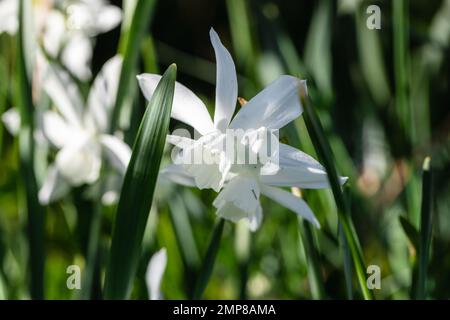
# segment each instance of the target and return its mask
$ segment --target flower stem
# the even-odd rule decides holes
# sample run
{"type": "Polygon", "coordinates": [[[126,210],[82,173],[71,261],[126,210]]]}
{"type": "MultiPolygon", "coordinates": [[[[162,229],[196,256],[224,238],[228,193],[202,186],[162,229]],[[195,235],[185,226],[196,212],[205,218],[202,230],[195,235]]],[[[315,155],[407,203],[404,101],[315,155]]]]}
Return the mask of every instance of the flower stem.
{"type": "Polygon", "coordinates": [[[342,226],[343,231],[348,243],[360,288],[363,295],[364,299],[369,300],[374,298],[372,292],[366,287],[366,279],[365,268],[362,253],[357,235],[355,230],[349,213],[349,209],[345,200],[334,164],[332,152],[324,133],[320,122],[312,106],[306,90],[306,85],[301,85],[299,92],[301,103],[305,111],[304,116],[306,125],[315,149],[327,172],[330,184],[335,200],[337,208],[339,220],[342,226]]]}
{"type": "Polygon", "coordinates": [[[30,55],[31,35],[30,26],[30,17],[32,13],[31,1],[20,1],[19,10],[18,56],[18,77],[19,101],[21,121],[21,126],[19,136],[20,160],[20,170],[22,174],[25,188],[27,213],[29,253],[30,277],[30,294],[32,299],[44,299],[44,210],[38,200],[38,190],[34,167],[35,150],[34,129],[34,111],[31,82],[32,76],[32,63],[34,57],[30,55]]]}
{"type": "Polygon", "coordinates": [[[117,129],[121,112],[127,102],[128,93],[131,91],[130,89],[135,80],[135,69],[138,61],[140,44],[144,36],[151,18],[155,1],[153,0],[137,0],[130,26],[123,31],[121,36],[119,48],[121,53],[123,56],[123,62],[120,74],[116,100],[112,113],[109,131],[113,132],[117,129]]]}
{"type": "Polygon", "coordinates": [[[431,241],[432,223],[432,179],[431,160],[428,156],[424,161],[423,168],[422,202],[421,209],[421,215],[420,238],[418,254],[419,256],[418,263],[419,261],[417,276],[416,294],[415,299],[426,299],[427,290],[426,289],[427,271],[429,251],[431,241]]]}
{"type": "Polygon", "coordinates": [[[207,251],[200,270],[196,285],[194,290],[193,299],[200,299],[209,281],[212,272],[219,247],[224,226],[225,219],[219,218],[215,225],[209,244],[207,251]]]}
{"type": "Polygon", "coordinates": [[[299,218],[299,225],[302,230],[301,234],[302,238],[305,248],[308,266],[308,273],[309,283],[311,288],[311,292],[313,299],[325,299],[326,295],[320,265],[320,261],[319,252],[316,245],[314,237],[314,231],[311,226],[310,222],[304,220],[299,218]]]}

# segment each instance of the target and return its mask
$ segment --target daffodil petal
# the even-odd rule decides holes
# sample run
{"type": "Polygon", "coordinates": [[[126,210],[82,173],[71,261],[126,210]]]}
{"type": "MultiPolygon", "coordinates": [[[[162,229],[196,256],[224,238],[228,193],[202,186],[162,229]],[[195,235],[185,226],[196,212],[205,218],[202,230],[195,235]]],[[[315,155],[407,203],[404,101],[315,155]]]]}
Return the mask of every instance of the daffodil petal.
{"type": "Polygon", "coordinates": [[[45,138],[49,140],[55,147],[60,148],[66,145],[71,143],[72,139],[77,139],[80,133],[80,129],[70,125],[57,113],[53,111],[46,111],[43,115],[43,119],[42,123],[43,127],[43,131],[45,138]]]}
{"type": "Polygon", "coordinates": [[[300,216],[304,218],[310,222],[319,229],[320,225],[314,214],[304,200],[296,196],[291,193],[281,189],[268,186],[264,185],[261,185],[261,193],[266,196],[277,202],[288,209],[291,210],[300,216]]]}
{"type": "MultiPolygon", "coordinates": [[[[193,92],[183,85],[177,82],[176,81],[173,101],[171,117],[187,124],[191,126],[203,135],[215,130],[210,116],[205,105],[193,92]]],[[[142,74],[137,76],[138,81],[142,92],[147,100],[150,100],[157,85],[162,76],[154,74],[142,74]]]]}
{"type": "Polygon", "coordinates": [[[230,128],[235,129],[257,129],[261,127],[265,127],[269,129],[279,129],[300,116],[302,112],[302,107],[299,100],[298,93],[299,87],[305,84],[299,79],[292,76],[285,75],[281,76],[249,101],[239,111],[230,124],[230,128]]]}
{"type": "Polygon", "coordinates": [[[230,181],[223,189],[216,198],[213,203],[213,205],[217,210],[217,215],[225,219],[235,222],[245,218],[249,219],[253,219],[260,207],[260,186],[256,180],[248,177],[238,176],[230,181]]]}
{"type": "MultiPolygon", "coordinates": [[[[280,143],[278,155],[279,157],[279,170],[274,174],[264,174],[262,171],[261,180],[262,182],[268,185],[275,186],[293,186],[308,189],[316,189],[329,188],[329,183],[327,174],[324,167],[316,160],[307,154],[297,149],[285,144],[280,143]]],[[[348,179],[343,177],[339,177],[342,184],[348,179]]]]}
{"type": "Polygon", "coordinates": [[[107,158],[110,162],[120,173],[124,175],[128,166],[131,156],[131,148],[124,142],[120,139],[112,135],[104,134],[100,136],[100,142],[106,154],[107,158]]]}
{"type": "Polygon", "coordinates": [[[210,34],[210,39],[215,52],[216,62],[216,97],[215,102],[214,125],[216,129],[223,131],[227,128],[234,113],[237,101],[237,93],[238,89],[236,72],[233,60],[227,49],[223,46],[217,33],[211,27],[210,34]]]}
{"type": "Polygon", "coordinates": [[[38,196],[39,202],[44,205],[46,205],[50,203],[58,200],[64,196],[69,192],[70,188],[69,184],[66,181],[58,171],[56,167],[51,164],[48,168],[46,176],[42,186],[39,191],[38,196]]]}
{"type": "Polygon", "coordinates": [[[44,59],[41,60],[44,67],[43,86],[45,91],[51,99],[57,109],[68,123],[81,127],[82,125],[83,104],[81,95],[76,84],[71,80],[69,75],[56,65],[47,63],[44,59]]]}
{"type": "Polygon", "coordinates": [[[253,215],[248,218],[248,223],[249,229],[253,232],[257,231],[261,225],[263,217],[263,214],[261,205],[259,205],[256,210],[256,211],[253,215]]]}
{"type": "Polygon", "coordinates": [[[18,6],[19,2],[16,0],[5,0],[0,2],[0,34],[4,32],[9,33],[7,34],[13,35],[17,32],[18,28],[18,6]]]}
{"type": "Polygon", "coordinates": [[[79,31],[70,37],[63,50],[61,55],[61,59],[65,67],[74,75],[81,80],[86,81],[91,78],[92,74],[90,67],[91,62],[93,54],[93,45],[90,39],[79,31]]]}
{"type": "Polygon", "coordinates": [[[87,102],[88,106],[87,109],[89,117],[88,122],[93,120],[92,126],[99,132],[106,132],[108,127],[110,117],[116,98],[119,80],[119,76],[122,64],[122,59],[120,56],[116,55],[104,64],[100,72],[96,77],[90,90],[87,102]]]}
{"type": "Polygon", "coordinates": [[[19,111],[15,108],[10,108],[10,109],[3,113],[2,116],[2,121],[4,124],[6,128],[11,135],[16,136],[18,133],[20,128],[21,120],[19,111]]]}
{"type": "Polygon", "coordinates": [[[167,263],[167,253],[165,248],[162,249],[155,253],[150,260],[147,269],[145,277],[149,296],[150,300],[158,300],[162,299],[161,288],[161,284],[164,273],[167,263]]]}
{"type": "Polygon", "coordinates": [[[64,147],[57,153],[55,161],[58,170],[69,183],[71,186],[79,186],[85,183],[90,184],[94,182],[99,178],[101,165],[100,148],[98,145],[88,142],[81,142],[83,143],[72,144],[64,147]]]}
{"type": "Polygon", "coordinates": [[[170,180],[178,184],[190,187],[194,187],[196,186],[194,178],[186,171],[182,165],[170,164],[160,171],[160,176],[161,176],[170,180]]]}
{"type": "Polygon", "coordinates": [[[116,6],[111,5],[103,6],[96,17],[96,31],[99,33],[103,33],[111,30],[119,25],[122,19],[122,12],[120,8],[116,6]]]}

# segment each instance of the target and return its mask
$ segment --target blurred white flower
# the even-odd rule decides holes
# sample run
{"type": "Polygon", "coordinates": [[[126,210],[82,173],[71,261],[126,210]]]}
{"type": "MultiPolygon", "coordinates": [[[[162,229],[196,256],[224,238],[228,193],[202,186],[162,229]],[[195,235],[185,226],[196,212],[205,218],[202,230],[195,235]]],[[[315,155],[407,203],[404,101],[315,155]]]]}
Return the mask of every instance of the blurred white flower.
{"type": "Polygon", "coordinates": [[[0,34],[5,32],[13,36],[17,31],[18,27],[18,7],[19,1],[15,0],[0,0],[0,34]]]}
{"type": "MultiPolygon", "coordinates": [[[[247,218],[251,230],[257,230],[262,220],[262,208],[260,204],[260,194],[264,195],[278,202],[319,227],[319,223],[311,210],[303,200],[282,189],[274,187],[295,187],[315,189],[328,188],[329,184],[325,169],[313,157],[285,144],[278,143],[278,164],[273,165],[263,157],[261,147],[266,141],[262,137],[274,130],[278,130],[301,115],[302,111],[298,95],[299,86],[306,86],[306,82],[288,75],[281,76],[252,99],[233,117],[237,100],[237,79],[234,63],[228,51],[222,44],[216,32],[211,28],[210,37],[215,53],[217,64],[216,96],[214,122],[211,118],[203,102],[191,91],[180,83],[176,83],[172,111],[172,117],[191,126],[202,135],[198,140],[172,135],[168,135],[168,141],[182,150],[182,156],[190,156],[198,149],[203,153],[220,159],[212,164],[172,164],[161,171],[175,182],[200,188],[210,188],[220,192],[213,204],[217,209],[217,215],[234,222],[247,218]],[[227,130],[242,130],[246,132],[246,142],[239,142],[247,145],[249,152],[254,154],[260,162],[256,164],[237,164],[222,151],[223,142],[227,137],[227,130]]],[[[138,77],[141,90],[148,101],[151,97],[161,76],[153,74],[143,74],[138,77]]],[[[341,178],[341,183],[345,182],[347,178],[341,178]]]]}
{"type": "Polygon", "coordinates": [[[83,184],[92,184],[99,179],[103,151],[109,161],[119,173],[124,174],[131,155],[131,149],[118,137],[108,134],[108,122],[117,90],[118,82],[117,75],[121,67],[121,58],[116,56],[106,62],[103,68],[95,80],[89,94],[86,108],[84,108],[82,99],[75,84],[70,80],[69,76],[56,66],[49,64],[45,73],[43,81],[44,90],[48,94],[57,110],[44,112],[42,122],[42,130],[46,138],[57,151],[54,163],[49,167],[47,176],[39,193],[39,198],[42,203],[48,203],[61,197],[68,191],[70,186],[79,186],[83,184]]]}
{"type": "Polygon", "coordinates": [[[150,300],[161,300],[163,297],[161,291],[161,284],[164,273],[167,263],[167,253],[165,248],[163,248],[155,253],[151,258],[148,265],[145,277],[146,279],[146,283],[148,291],[148,295],[150,300]]]}
{"type": "MultiPolygon", "coordinates": [[[[34,15],[34,25],[35,37],[38,39],[42,37],[42,44],[45,51],[53,58],[61,57],[61,62],[71,73],[81,80],[88,80],[92,75],[90,65],[93,54],[93,38],[99,34],[107,32],[119,25],[122,19],[122,10],[118,7],[110,4],[103,0],[39,0],[33,1],[34,15]]],[[[18,0],[0,0],[0,34],[4,32],[14,35],[18,28],[18,0]]]]}
{"type": "Polygon", "coordinates": [[[43,44],[44,48],[52,57],[56,58],[60,52],[62,62],[69,71],[81,80],[88,80],[91,76],[91,72],[90,65],[93,53],[93,46],[92,37],[111,30],[117,26],[121,21],[122,17],[122,12],[120,8],[116,6],[110,5],[105,1],[101,0],[81,0],[77,1],[69,0],[56,0],[56,6],[61,10],[53,9],[48,15],[43,36],[43,44]]]}
{"type": "Polygon", "coordinates": [[[21,121],[19,111],[15,108],[11,108],[2,114],[2,121],[4,124],[6,128],[11,134],[11,135],[15,136],[19,133],[20,125],[21,121]]]}

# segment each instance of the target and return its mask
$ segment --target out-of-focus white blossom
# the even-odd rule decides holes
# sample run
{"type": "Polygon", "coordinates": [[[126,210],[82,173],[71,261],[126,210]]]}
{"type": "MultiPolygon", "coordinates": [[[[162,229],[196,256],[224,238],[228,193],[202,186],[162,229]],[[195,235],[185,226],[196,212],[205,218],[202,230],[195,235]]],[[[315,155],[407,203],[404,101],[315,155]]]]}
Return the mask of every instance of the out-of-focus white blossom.
{"type": "Polygon", "coordinates": [[[167,262],[167,253],[165,248],[163,248],[155,253],[151,258],[148,265],[145,277],[146,279],[146,283],[148,291],[148,295],[150,300],[161,300],[163,297],[161,291],[161,284],[164,273],[166,268],[167,262]]]}
{"type": "MultiPolygon", "coordinates": [[[[111,30],[120,24],[122,17],[122,11],[119,7],[112,5],[103,0],[37,0],[33,2],[34,14],[34,28],[36,40],[42,43],[45,52],[53,58],[61,57],[63,65],[74,75],[81,80],[88,80],[92,75],[90,66],[93,54],[93,37],[111,30]]],[[[0,0],[0,33],[5,32],[14,35],[18,28],[18,0],[0,0]]]]}

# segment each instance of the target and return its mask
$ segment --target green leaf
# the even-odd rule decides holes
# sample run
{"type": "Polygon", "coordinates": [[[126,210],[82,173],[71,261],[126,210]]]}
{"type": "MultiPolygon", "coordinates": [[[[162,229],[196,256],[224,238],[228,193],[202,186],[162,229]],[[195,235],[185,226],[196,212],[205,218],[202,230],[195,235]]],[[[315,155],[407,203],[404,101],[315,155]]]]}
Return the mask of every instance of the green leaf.
{"type": "Polygon", "coordinates": [[[214,228],[205,257],[204,257],[195,288],[194,290],[193,299],[200,299],[209,281],[220,244],[224,226],[225,220],[221,218],[219,218],[214,228]]]}
{"type": "Polygon", "coordinates": [[[135,69],[138,61],[141,42],[144,36],[149,23],[155,2],[154,0],[138,0],[135,6],[133,17],[129,26],[124,26],[118,50],[123,54],[123,62],[118,85],[116,101],[112,113],[110,127],[110,132],[114,132],[119,122],[121,112],[128,100],[128,94],[130,91],[130,87],[133,83],[135,74],[135,69]]]}
{"type": "Polygon", "coordinates": [[[419,234],[415,227],[403,216],[400,216],[399,219],[401,225],[408,239],[417,251],[419,247],[419,234]]]}
{"type": "Polygon", "coordinates": [[[331,85],[332,73],[331,39],[332,31],[332,2],[328,0],[322,0],[319,3],[313,15],[305,43],[304,56],[305,64],[326,101],[330,101],[332,97],[332,83],[331,85]]]}
{"type": "Polygon", "coordinates": [[[306,86],[301,86],[299,92],[301,103],[304,109],[304,118],[307,129],[317,153],[326,170],[338,211],[339,222],[340,222],[349,247],[356,273],[360,289],[365,299],[373,299],[373,293],[366,287],[366,269],[364,264],[362,252],[357,235],[352,222],[348,205],[343,194],[334,162],[334,157],[330,146],[328,142],[320,122],[311,103],[308,95],[306,91],[306,86]]]}
{"type": "Polygon", "coordinates": [[[165,72],[156,89],[150,101],[142,121],[134,144],[131,159],[124,180],[117,210],[113,233],[109,263],[106,272],[104,295],[106,299],[124,299],[129,297],[140,254],[141,245],[147,220],[152,203],[152,199],[162,157],[166,136],[169,126],[176,76],[176,65],[172,64],[165,72]]]}
{"type": "Polygon", "coordinates": [[[299,228],[300,232],[305,248],[306,257],[308,265],[308,277],[312,295],[313,299],[326,299],[326,295],[321,268],[320,259],[320,255],[314,236],[314,231],[310,223],[300,218],[299,219],[299,228]]]}
{"type": "Polygon", "coordinates": [[[418,254],[418,264],[417,279],[415,283],[416,293],[415,298],[423,300],[427,298],[427,273],[432,231],[432,197],[433,193],[432,186],[432,179],[431,160],[429,156],[424,160],[423,169],[422,196],[421,217],[420,234],[420,238],[418,254]]]}
{"type": "Polygon", "coordinates": [[[33,54],[32,43],[31,16],[32,12],[31,1],[20,1],[19,12],[18,53],[17,69],[18,77],[18,93],[21,122],[19,137],[20,166],[25,188],[28,224],[29,261],[30,273],[30,295],[32,299],[44,299],[44,294],[43,281],[44,275],[44,211],[38,200],[38,190],[34,166],[35,148],[34,135],[34,111],[31,82],[32,76],[33,54]]]}
{"type": "Polygon", "coordinates": [[[176,191],[169,203],[169,210],[171,222],[173,226],[175,235],[185,271],[187,287],[192,288],[193,278],[198,271],[201,262],[198,250],[189,218],[189,214],[186,208],[182,198],[176,191]]]}

